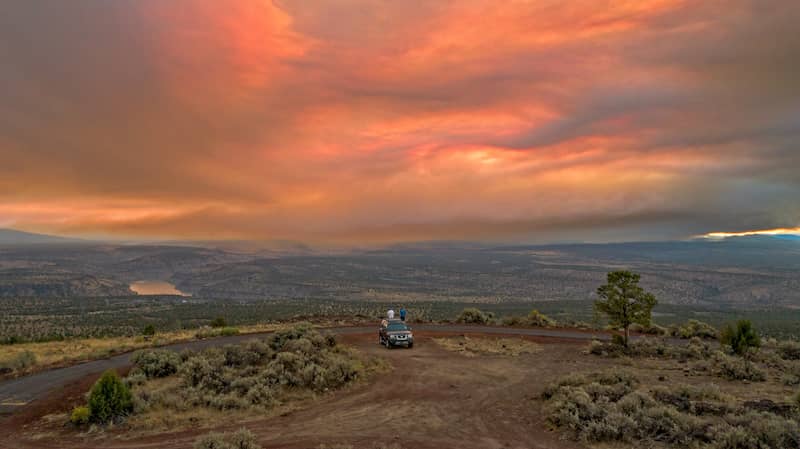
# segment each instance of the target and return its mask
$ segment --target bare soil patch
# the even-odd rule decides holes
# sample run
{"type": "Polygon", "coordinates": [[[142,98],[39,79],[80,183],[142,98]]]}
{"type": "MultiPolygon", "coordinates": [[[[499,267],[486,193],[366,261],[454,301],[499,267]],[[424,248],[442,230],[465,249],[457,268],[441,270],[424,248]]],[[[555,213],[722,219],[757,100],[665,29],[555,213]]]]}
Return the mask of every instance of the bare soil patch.
{"type": "MultiPolygon", "coordinates": [[[[589,359],[581,355],[581,345],[556,341],[542,345],[540,354],[521,354],[517,357],[494,355],[467,357],[442,349],[423,333],[417,332],[417,345],[411,350],[387,350],[377,344],[377,335],[351,335],[341,337],[341,341],[369,354],[384,357],[392,364],[393,370],[370,381],[305,404],[277,416],[251,417],[245,420],[229,419],[221,415],[216,431],[235,430],[243,426],[255,432],[264,448],[311,449],[322,445],[361,448],[393,447],[398,448],[534,448],[561,449],[585,447],[578,444],[561,440],[558,434],[547,431],[541,414],[539,397],[545,385],[559,373],[577,368],[589,369],[589,359]]],[[[64,418],[62,422],[41,418],[58,410],[52,406],[38,411],[38,418],[27,414],[29,424],[9,423],[4,437],[0,437],[0,447],[31,448],[190,448],[196,436],[209,430],[196,428],[136,438],[127,435],[123,426],[92,435],[82,435],[66,425],[68,403],[61,408],[64,418]]],[[[95,379],[91,379],[75,389],[84,393],[95,379]]],[[[54,404],[67,398],[54,399],[54,404]]]]}
{"type": "Polygon", "coordinates": [[[287,449],[352,448],[434,449],[455,447],[468,449],[503,448],[565,449],[578,448],[630,448],[634,446],[617,443],[586,444],[565,439],[565,433],[554,430],[547,421],[549,403],[541,398],[548,385],[569,374],[598,372],[613,369],[623,370],[637,377],[645,389],[686,385],[704,388],[711,384],[718,386],[722,394],[732,396],[736,402],[771,400],[783,403],[796,389],[782,384],[777,372],[770,371],[766,382],[730,381],[691,367],[698,362],[657,358],[610,358],[587,354],[587,342],[540,337],[502,337],[472,333],[432,334],[417,330],[415,348],[388,350],[377,344],[377,334],[340,335],[339,340],[369,355],[382,357],[392,366],[391,370],[362,383],[313,399],[299,401],[275,413],[251,414],[220,413],[205,420],[215,422],[212,426],[199,424],[158,434],[145,434],[124,426],[87,434],[65,425],[69,408],[80,401],[96,377],[88,378],[65,389],[60,394],[34,404],[25,413],[0,423],[0,447],[27,449],[44,448],[130,449],[139,448],[189,449],[197,436],[210,430],[231,432],[245,426],[254,433],[263,447],[287,449]],[[460,347],[459,341],[474,346],[489,346],[489,350],[465,357],[460,350],[447,350],[435,341],[440,339],[460,347]],[[525,347],[536,347],[535,353],[490,353],[502,348],[505,339],[525,347]]]}
{"type": "Polygon", "coordinates": [[[478,337],[458,336],[460,337],[436,338],[432,339],[435,343],[444,349],[461,354],[468,357],[474,357],[483,354],[500,355],[516,357],[525,354],[535,354],[542,351],[541,345],[521,338],[506,338],[478,337]]]}

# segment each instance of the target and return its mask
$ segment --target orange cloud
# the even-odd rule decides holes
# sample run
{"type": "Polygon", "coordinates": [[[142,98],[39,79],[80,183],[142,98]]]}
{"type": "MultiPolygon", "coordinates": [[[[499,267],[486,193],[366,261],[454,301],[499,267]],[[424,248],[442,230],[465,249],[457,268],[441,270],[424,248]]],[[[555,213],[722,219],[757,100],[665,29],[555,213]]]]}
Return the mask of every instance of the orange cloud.
{"type": "Polygon", "coordinates": [[[785,56],[800,53],[794,31],[800,12],[795,2],[779,1],[767,12],[754,0],[687,2],[682,0],[542,2],[387,2],[380,0],[297,2],[256,0],[163,2],[156,0],[91,4],[78,0],[70,5],[19,2],[0,18],[0,53],[11,67],[0,74],[0,225],[68,234],[180,238],[290,239],[347,242],[442,238],[538,241],[677,238],[723,229],[768,229],[794,226],[800,219],[797,138],[800,64],[785,56]]]}

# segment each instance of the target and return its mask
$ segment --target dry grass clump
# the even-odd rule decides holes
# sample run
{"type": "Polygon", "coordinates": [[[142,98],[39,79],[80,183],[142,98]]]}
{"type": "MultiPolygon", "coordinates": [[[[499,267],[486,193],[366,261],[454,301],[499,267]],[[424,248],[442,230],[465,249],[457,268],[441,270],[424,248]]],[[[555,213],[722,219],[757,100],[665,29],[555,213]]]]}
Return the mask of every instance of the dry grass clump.
{"type": "Polygon", "coordinates": [[[719,331],[712,326],[704,322],[692,319],[690,319],[683,325],[674,325],[669,328],[669,335],[678,338],[689,339],[695,337],[703,339],[716,340],[719,336],[719,331]]]}
{"type": "Polygon", "coordinates": [[[441,347],[447,350],[459,353],[469,357],[473,357],[482,354],[500,355],[516,357],[523,354],[532,354],[540,352],[542,349],[540,345],[520,338],[498,338],[482,337],[472,338],[464,336],[457,337],[435,338],[432,340],[441,347]]]}
{"type": "Polygon", "coordinates": [[[0,375],[4,374],[8,374],[16,372],[24,372],[37,364],[37,357],[31,350],[22,350],[6,357],[0,360],[0,375]]]}
{"type": "Polygon", "coordinates": [[[19,375],[31,372],[45,367],[62,365],[72,362],[110,357],[115,354],[157,344],[163,344],[164,340],[160,338],[153,340],[147,341],[142,337],[120,337],[116,338],[100,339],[95,338],[89,339],[56,341],[37,343],[23,343],[11,345],[0,346],[0,375],[19,375]],[[21,357],[26,357],[33,362],[22,364],[10,364],[5,361],[17,361],[21,357]],[[1,369],[5,367],[11,369],[1,369]]]}
{"type": "Polygon", "coordinates": [[[704,360],[709,358],[714,352],[710,345],[699,338],[694,337],[685,345],[672,344],[663,338],[641,338],[632,340],[627,348],[614,342],[602,342],[595,340],[591,342],[587,351],[590,354],[608,357],[619,357],[623,356],[660,358],[682,360],[704,360]]]}
{"type": "Polygon", "coordinates": [[[553,319],[535,309],[534,309],[525,317],[512,316],[503,318],[502,324],[506,326],[516,326],[539,327],[555,327],[558,323],[553,319]]]}
{"type": "Polygon", "coordinates": [[[235,327],[223,326],[216,327],[204,326],[198,330],[195,334],[195,338],[199,339],[203,339],[224,336],[229,336],[238,335],[240,332],[239,328],[235,327]]]}
{"type": "Polygon", "coordinates": [[[483,325],[492,323],[494,319],[494,315],[490,312],[484,312],[476,308],[465,308],[459,315],[456,319],[456,323],[473,324],[481,324],[483,325]]]}
{"type": "Polygon", "coordinates": [[[542,396],[548,401],[549,422],[575,439],[590,442],[625,442],[640,447],[657,443],[686,448],[736,449],[794,448],[800,445],[799,411],[790,405],[763,401],[739,403],[713,385],[645,388],[633,376],[620,372],[568,376],[547,388],[542,396]]]}
{"type": "Polygon", "coordinates": [[[143,336],[71,339],[45,342],[21,343],[10,345],[0,345],[0,377],[14,376],[81,361],[106,358],[121,353],[195,339],[239,333],[255,333],[287,328],[287,324],[260,324],[237,328],[222,328],[202,330],[186,330],[158,333],[152,339],[143,336]],[[24,359],[27,363],[18,363],[24,359]],[[28,353],[33,354],[32,359],[28,353]]]}
{"type": "Polygon", "coordinates": [[[787,340],[779,343],[777,347],[778,354],[785,360],[800,360],[800,342],[791,340],[787,340]]]}
{"type": "Polygon", "coordinates": [[[173,351],[161,349],[149,350],[139,351],[132,356],[131,361],[136,367],[133,375],[141,374],[146,378],[154,378],[165,377],[176,373],[182,361],[180,355],[173,351]]]}
{"type": "MultiPolygon", "coordinates": [[[[380,367],[377,363],[365,359],[349,348],[339,346],[334,338],[323,336],[309,325],[299,325],[288,330],[277,332],[262,340],[253,340],[240,344],[208,349],[200,353],[169,354],[159,350],[141,352],[134,357],[135,366],[128,378],[134,393],[134,413],[140,415],[162,415],[165,424],[174,425],[178,415],[191,421],[208,414],[194,412],[204,410],[246,411],[256,409],[267,410],[296,398],[305,398],[339,388],[360,378],[380,367]]],[[[154,422],[143,417],[140,421],[148,427],[157,427],[154,422]]]]}
{"type": "Polygon", "coordinates": [[[665,336],[669,334],[669,329],[658,325],[654,323],[652,323],[646,326],[638,323],[632,323],[629,328],[630,332],[659,336],[665,336]]]}
{"type": "Polygon", "coordinates": [[[193,449],[259,449],[263,448],[257,442],[254,434],[244,427],[233,433],[220,433],[212,432],[197,438],[193,445],[193,449]]]}
{"type": "Polygon", "coordinates": [[[715,374],[723,378],[730,380],[743,380],[760,382],[766,380],[766,373],[754,363],[745,358],[736,357],[730,356],[719,351],[713,355],[712,364],[715,374]]]}
{"type": "Polygon", "coordinates": [[[785,384],[790,385],[800,384],[800,366],[794,367],[791,362],[784,361],[773,352],[769,351],[761,351],[744,357],[734,356],[717,349],[713,349],[709,343],[694,336],[686,345],[680,345],[672,344],[663,339],[655,338],[644,338],[632,341],[628,348],[614,343],[595,341],[590,343],[587,353],[606,357],[643,357],[684,361],[697,361],[692,366],[694,370],[708,372],[714,375],[728,380],[761,382],[767,379],[767,368],[772,368],[781,373],[785,384]]]}
{"type": "Polygon", "coordinates": [[[781,375],[781,381],[784,385],[791,386],[796,386],[800,385],[800,361],[787,361],[782,364],[780,369],[781,375]]]}

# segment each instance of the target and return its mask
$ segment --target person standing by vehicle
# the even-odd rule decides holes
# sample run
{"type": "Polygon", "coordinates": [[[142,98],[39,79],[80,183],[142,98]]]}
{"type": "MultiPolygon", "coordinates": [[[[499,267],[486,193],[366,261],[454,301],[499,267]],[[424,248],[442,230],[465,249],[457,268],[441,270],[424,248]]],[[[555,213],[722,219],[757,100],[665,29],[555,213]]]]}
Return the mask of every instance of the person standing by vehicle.
{"type": "Polygon", "coordinates": [[[407,312],[406,310],[402,305],[401,308],[399,312],[400,318],[403,323],[406,319],[407,312]]]}
{"type": "Polygon", "coordinates": [[[389,320],[394,319],[394,317],[395,313],[393,309],[389,309],[387,312],[387,316],[389,320]]]}

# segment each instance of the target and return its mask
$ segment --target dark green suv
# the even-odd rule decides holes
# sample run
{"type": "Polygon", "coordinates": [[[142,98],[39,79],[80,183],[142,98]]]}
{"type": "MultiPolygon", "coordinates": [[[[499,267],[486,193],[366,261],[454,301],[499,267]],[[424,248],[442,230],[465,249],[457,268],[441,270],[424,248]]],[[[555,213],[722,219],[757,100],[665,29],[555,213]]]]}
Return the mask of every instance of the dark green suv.
{"type": "Polygon", "coordinates": [[[383,321],[379,330],[379,343],[385,346],[389,349],[395,346],[404,346],[409,348],[413,348],[413,335],[410,328],[403,321],[394,319],[392,320],[385,320],[383,321]]]}

